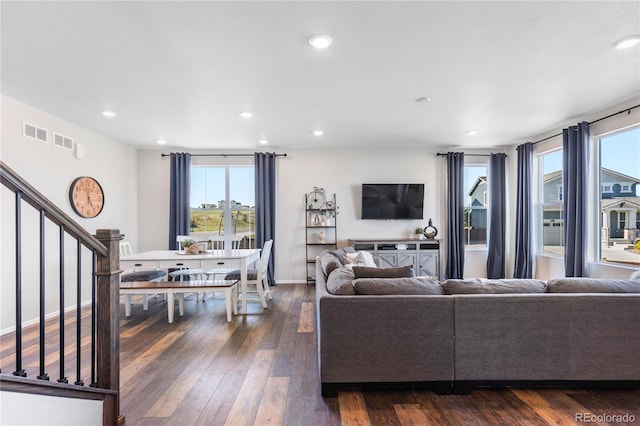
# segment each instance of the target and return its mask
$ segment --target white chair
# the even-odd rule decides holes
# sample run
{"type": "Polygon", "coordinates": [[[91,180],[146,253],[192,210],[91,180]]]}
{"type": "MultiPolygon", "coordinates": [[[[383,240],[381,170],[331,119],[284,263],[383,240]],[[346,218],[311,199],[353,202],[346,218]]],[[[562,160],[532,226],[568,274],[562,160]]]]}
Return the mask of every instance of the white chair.
{"type": "MultiPolygon", "coordinates": [[[[268,240],[264,244],[257,269],[249,269],[247,272],[247,294],[241,294],[239,298],[240,300],[243,296],[248,301],[248,294],[257,294],[259,300],[263,307],[263,308],[267,308],[265,297],[272,300],[271,293],[269,289],[267,273],[269,260],[273,242],[272,240],[268,240]],[[249,286],[255,286],[255,290],[249,290],[249,286]]],[[[235,270],[225,276],[225,280],[240,280],[240,270],[235,270]]]]}
{"type": "Polygon", "coordinates": [[[120,257],[123,257],[128,256],[133,254],[133,251],[129,242],[127,241],[120,241],[119,245],[120,257]]]}
{"type": "MultiPolygon", "coordinates": [[[[243,237],[238,235],[226,236],[212,235],[207,239],[211,244],[212,251],[228,249],[233,250],[238,250],[240,246],[240,243],[243,237]]],[[[222,265],[218,267],[209,269],[204,271],[205,280],[214,279],[216,275],[225,275],[230,273],[235,269],[233,268],[225,267],[222,265]]]]}

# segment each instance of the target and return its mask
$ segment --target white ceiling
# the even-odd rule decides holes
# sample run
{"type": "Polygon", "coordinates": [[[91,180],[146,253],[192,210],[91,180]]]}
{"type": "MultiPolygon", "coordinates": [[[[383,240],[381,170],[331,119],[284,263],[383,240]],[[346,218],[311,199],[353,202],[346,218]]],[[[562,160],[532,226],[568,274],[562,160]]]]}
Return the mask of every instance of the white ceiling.
{"type": "Polygon", "coordinates": [[[181,2],[1,2],[1,93],[120,141],[140,148],[157,148],[156,139],[166,139],[169,147],[189,149],[265,149],[256,141],[267,137],[270,149],[333,147],[486,147],[519,143],[547,131],[558,130],[559,123],[640,96],[640,46],[622,51],[613,49],[613,42],[640,32],[640,1],[424,2],[181,2]],[[314,50],[306,41],[314,33],[329,33],[335,43],[325,51],[314,50]],[[255,113],[252,119],[239,118],[238,112],[248,109],[255,113]],[[100,114],[107,108],[119,114],[110,120],[100,114]],[[322,138],[310,134],[316,127],[326,131],[322,138]],[[476,128],[480,134],[470,137],[464,132],[476,128]],[[417,103],[419,97],[429,97],[431,102],[417,103]]]}

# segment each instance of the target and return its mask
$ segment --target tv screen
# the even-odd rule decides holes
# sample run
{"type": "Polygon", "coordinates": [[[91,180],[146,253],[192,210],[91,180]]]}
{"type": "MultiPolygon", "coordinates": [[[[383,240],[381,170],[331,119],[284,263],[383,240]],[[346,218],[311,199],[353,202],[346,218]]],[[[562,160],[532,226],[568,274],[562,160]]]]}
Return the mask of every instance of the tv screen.
{"type": "Polygon", "coordinates": [[[424,184],[362,184],[362,219],[423,219],[424,184]]]}

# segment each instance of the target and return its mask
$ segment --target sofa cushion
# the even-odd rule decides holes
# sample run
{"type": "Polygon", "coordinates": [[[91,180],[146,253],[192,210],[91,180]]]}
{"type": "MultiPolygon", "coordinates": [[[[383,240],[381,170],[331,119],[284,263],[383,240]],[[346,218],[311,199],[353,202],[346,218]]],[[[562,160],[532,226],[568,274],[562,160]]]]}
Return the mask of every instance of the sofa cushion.
{"type": "Polygon", "coordinates": [[[394,267],[380,267],[354,266],[352,267],[356,279],[361,278],[407,278],[414,277],[415,274],[412,266],[394,267]]]}
{"type": "Polygon", "coordinates": [[[340,258],[343,265],[349,267],[358,266],[375,267],[377,266],[375,262],[371,253],[364,251],[359,252],[347,253],[340,258]]]}
{"type": "Polygon", "coordinates": [[[340,261],[339,257],[332,252],[328,251],[324,251],[318,256],[318,260],[320,263],[323,273],[327,277],[336,269],[342,267],[342,263],[340,261]]]}
{"type": "Polygon", "coordinates": [[[640,269],[639,269],[635,271],[630,275],[630,279],[635,280],[640,279],[640,269]]]}
{"type": "Polygon", "coordinates": [[[356,294],[361,295],[443,295],[443,289],[439,282],[422,277],[406,277],[402,278],[358,278],[353,281],[353,285],[356,294]]]}
{"type": "Polygon", "coordinates": [[[165,276],[167,272],[160,270],[141,270],[143,271],[138,271],[122,274],[120,278],[122,282],[147,281],[151,281],[165,276]]]}
{"type": "Polygon", "coordinates": [[[476,279],[448,279],[442,284],[444,289],[445,294],[500,294],[523,293],[545,293],[546,289],[546,285],[544,281],[533,279],[488,279],[478,278],[476,279]]]}
{"type": "Polygon", "coordinates": [[[640,293],[640,279],[635,280],[615,279],[589,278],[573,277],[551,279],[547,283],[548,292],[553,293],[640,293]]]}
{"type": "Polygon", "coordinates": [[[337,295],[356,295],[352,282],[354,279],[353,271],[349,268],[341,267],[342,268],[335,269],[329,276],[326,283],[327,291],[332,294],[337,295]]]}

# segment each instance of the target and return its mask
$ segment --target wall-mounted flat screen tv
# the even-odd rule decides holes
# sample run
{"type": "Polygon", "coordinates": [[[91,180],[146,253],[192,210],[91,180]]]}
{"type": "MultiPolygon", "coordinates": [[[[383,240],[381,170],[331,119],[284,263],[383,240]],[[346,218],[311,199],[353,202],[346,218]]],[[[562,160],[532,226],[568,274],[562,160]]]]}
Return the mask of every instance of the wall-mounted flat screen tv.
{"type": "Polygon", "coordinates": [[[424,188],[424,184],[362,184],[362,219],[423,219],[424,188]]]}

